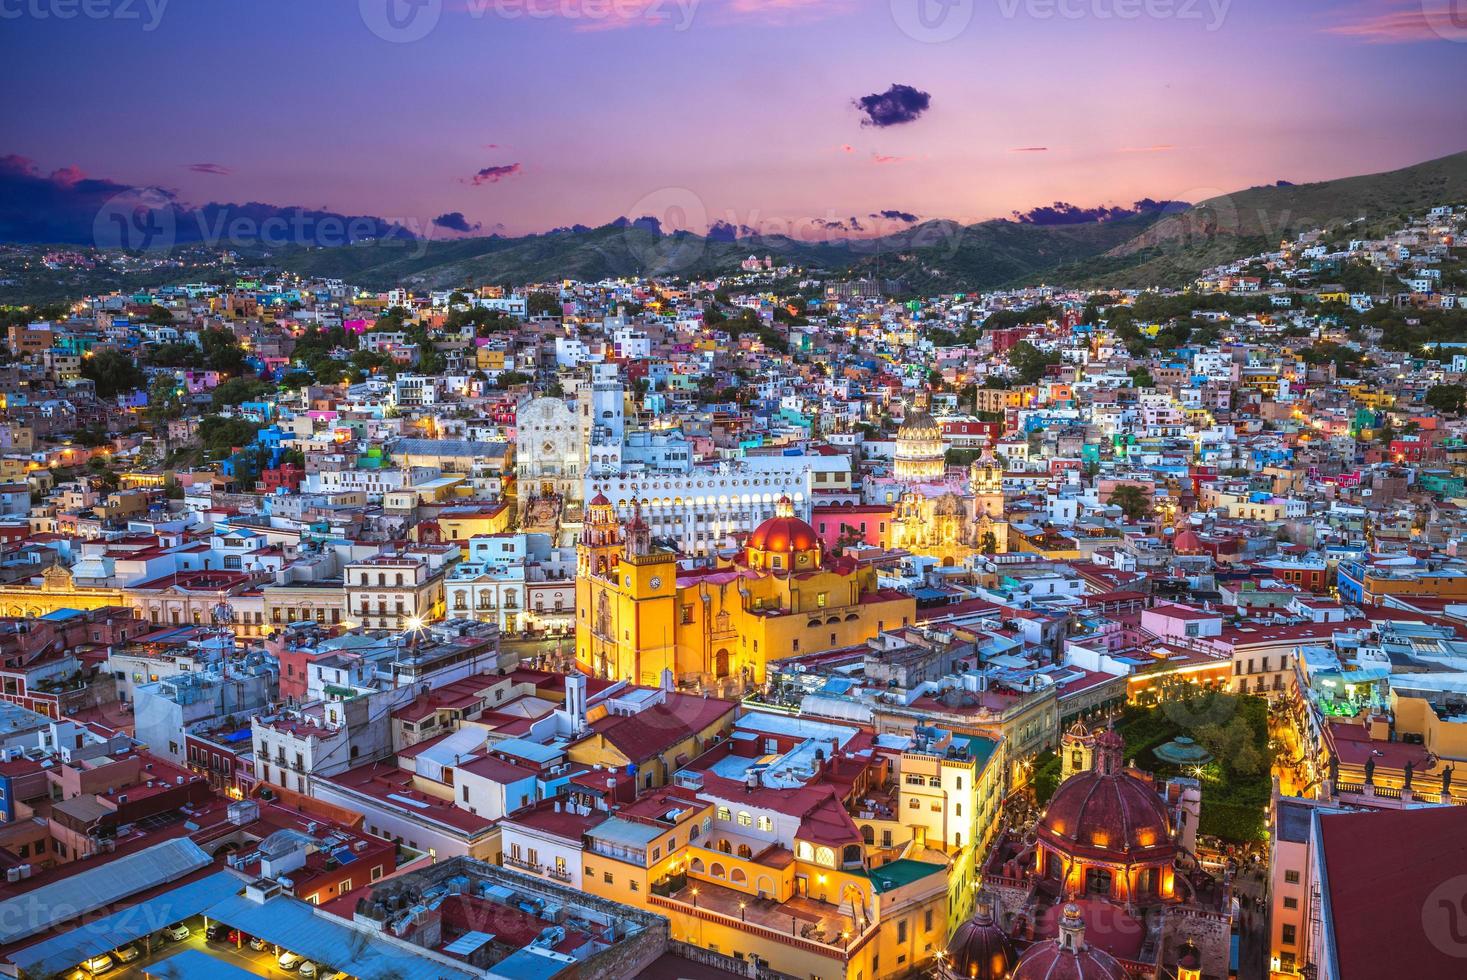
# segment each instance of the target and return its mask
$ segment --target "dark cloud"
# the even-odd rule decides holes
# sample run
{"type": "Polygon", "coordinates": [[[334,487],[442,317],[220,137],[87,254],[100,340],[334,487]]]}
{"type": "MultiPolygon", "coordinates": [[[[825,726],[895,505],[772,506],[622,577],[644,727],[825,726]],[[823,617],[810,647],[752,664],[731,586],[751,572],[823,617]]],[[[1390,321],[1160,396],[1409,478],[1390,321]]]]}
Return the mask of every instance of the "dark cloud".
{"type": "Polygon", "coordinates": [[[483,224],[476,222],[470,223],[462,212],[456,211],[442,214],[434,218],[432,222],[435,226],[448,230],[463,233],[470,233],[480,231],[483,224]]]}
{"type": "Polygon", "coordinates": [[[488,183],[494,183],[517,174],[521,171],[521,164],[515,163],[504,165],[496,165],[483,168],[470,178],[468,182],[474,186],[478,186],[488,183]]]}
{"type": "Polygon", "coordinates": [[[339,244],[372,238],[415,238],[400,225],[375,216],[347,216],[324,210],[277,206],[258,202],[190,204],[180,201],[174,192],[162,188],[138,186],[88,176],[72,166],[44,174],[28,159],[14,154],[0,157],[0,242],[82,244],[147,248],[203,242],[265,241],[295,244],[339,244]]]}
{"type": "Polygon", "coordinates": [[[1013,218],[1021,224],[1044,225],[1048,226],[1093,223],[1114,220],[1154,212],[1169,213],[1189,207],[1185,202],[1167,201],[1158,201],[1147,198],[1138,201],[1130,208],[1101,206],[1090,208],[1083,208],[1067,202],[1055,202],[1052,206],[1034,208],[1025,212],[1013,211],[1013,218]]]}
{"type": "Polygon", "coordinates": [[[894,84],[886,91],[858,98],[852,102],[865,117],[861,125],[881,128],[909,123],[917,119],[929,109],[931,102],[930,94],[908,85],[894,84]]]}
{"type": "Polygon", "coordinates": [[[852,233],[865,231],[866,229],[862,222],[854,215],[846,219],[814,219],[814,224],[818,227],[828,230],[852,233]]]}
{"type": "Polygon", "coordinates": [[[1029,147],[1021,147],[1011,148],[1008,152],[1017,153],[1031,153],[1048,152],[1049,147],[1035,146],[1029,147]]]}
{"type": "Polygon", "coordinates": [[[659,235],[663,234],[660,220],[653,216],[645,215],[634,219],[623,216],[619,217],[609,224],[612,228],[639,228],[659,235]]]}
{"type": "Polygon", "coordinates": [[[186,169],[198,173],[225,176],[233,174],[232,168],[216,163],[206,163],[195,163],[186,165],[186,169]]]}
{"type": "Polygon", "coordinates": [[[870,218],[880,218],[908,223],[914,223],[918,221],[918,216],[911,213],[898,210],[883,210],[871,214],[870,218]]]}

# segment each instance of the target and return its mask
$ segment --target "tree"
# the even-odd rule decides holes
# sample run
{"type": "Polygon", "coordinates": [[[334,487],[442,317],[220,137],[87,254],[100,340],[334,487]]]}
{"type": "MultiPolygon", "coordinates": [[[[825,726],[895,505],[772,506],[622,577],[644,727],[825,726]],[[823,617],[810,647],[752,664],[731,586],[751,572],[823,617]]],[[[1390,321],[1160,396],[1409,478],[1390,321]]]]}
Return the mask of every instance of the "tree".
{"type": "Polygon", "coordinates": [[[200,344],[202,348],[205,364],[212,370],[230,374],[239,374],[245,367],[244,353],[232,331],[212,326],[200,335],[200,344]]]}
{"type": "Polygon", "coordinates": [[[232,378],[216,386],[212,393],[213,404],[216,409],[256,400],[271,391],[270,385],[255,378],[232,378]]]}
{"type": "Polygon", "coordinates": [[[157,375],[149,386],[147,405],[145,409],[145,415],[152,423],[156,424],[181,417],[183,410],[183,390],[174,377],[167,375],[157,375]]]}
{"type": "Polygon", "coordinates": [[[1130,370],[1129,374],[1134,388],[1147,388],[1154,387],[1155,381],[1148,368],[1144,367],[1138,367],[1130,370]]]}
{"type": "Polygon", "coordinates": [[[146,376],[132,358],[115,349],[110,348],[94,352],[83,359],[81,374],[94,382],[97,396],[103,399],[112,399],[121,393],[140,389],[146,382],[146,376]]]}
{"type": "Polygon", "coordinates": [[[526,305],[527,315],[532,317],[541,315],[556,316],[562,316],[563,310],[559,297],[553,293],[545,291],[537,291],[529,294],[526,298],[526,305]]]}
{"type": "Polygon", "coordinates": [[[1048,366],[1061,363],[1060,353],[1045,353],[1027,341],[1019,341],[1009,350],[1008,357],[1009,364],[1015,371],[1022,384],[1033,384],[1043,377],[1048,366]]]}
{"type": "Polygon", "coordinates": [[[1135,522],[1151,514],[1151,501],[1149,497],[1140,487],[1133,484],[1122,484],[1114,489],[1108,500],[1108,504],[1120,507],[1128,521],[1135,522]]]}
{"type": "Polygon", "coordinates": [[[1453,384],[1436,385],[1429,389],[1425,396],[1425,403],[1443,414],[1461,414],[1467,401],[1467,388],[1461,385],[1453,384]]]}

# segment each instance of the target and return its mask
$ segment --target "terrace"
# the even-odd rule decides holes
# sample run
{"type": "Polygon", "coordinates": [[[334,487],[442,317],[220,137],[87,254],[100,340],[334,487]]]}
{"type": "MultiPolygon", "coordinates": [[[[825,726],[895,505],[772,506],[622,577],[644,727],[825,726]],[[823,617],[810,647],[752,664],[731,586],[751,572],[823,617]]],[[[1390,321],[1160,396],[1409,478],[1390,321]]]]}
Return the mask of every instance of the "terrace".
{"type": "Polygon", "coordinates": [[[844,958],[876,927],[871,923],[847,913],[848,905],[836,906],[804,896],[795,896],[784,902],[752,896],[744,892],[705,881],[675,878],[668,880],[669,890],[655,889],[648,899],[654,908],[674,910],[689,916],[726,924],[780,943],[822,954],[844,958]]]}

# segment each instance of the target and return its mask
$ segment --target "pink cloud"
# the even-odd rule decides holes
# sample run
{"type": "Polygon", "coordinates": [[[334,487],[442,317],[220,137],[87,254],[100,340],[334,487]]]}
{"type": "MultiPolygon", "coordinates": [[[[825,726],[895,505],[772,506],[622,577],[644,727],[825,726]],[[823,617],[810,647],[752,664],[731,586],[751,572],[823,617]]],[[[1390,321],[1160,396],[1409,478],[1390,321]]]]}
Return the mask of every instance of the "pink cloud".
{"type": "Polygon", "coordinates": [[[1354,19],[1325,28],[1324,33],[1351,38],[1374,44],[1416,43],[1453,39],[1467,39],[1467,11],[1456,10],[1463,0],[1417,0],[1413,2],[1385,4],[1391,9],[1375,12],[1363,13],[1354,19]]]}
{"type": "Polygon", "coordinates": [[[843,144],[839,147],[841,151],[848,154],[854,153],[854,147],[849,144],[843,144]]]}
{"type": "Polygon", "coordinates": [[[1136,147],[1125,147],[1121,148],[1116,152],[1129,154],[1142,153],[1152,153],[1169,152],[1175,150],[1175,147],[1171,145],[1152,145],[1154,146],[1136,147]]]}
{"type": "Polygon", "coordinates": [[[910,159],[909,157],[892,155],[884,155],[877,153],[873,153],[872,158],[873,162],[878,165],[897,164],[910,159]]]}
{"type": "Polygon", "coordinates": [[[1050,148],[1039,146],[1032,146],[1030,147],[1023,147],[1011,148],[1008,152],[1015,153],[1035,153],[1048,152],[1050,148]]]}
{"type": "Polygon", "coordinates": [[[50,178],[54,183],[65,186],[75,185],[86,177],[85,173],[75,166],[67,166],[53,171],[50,178]]]}

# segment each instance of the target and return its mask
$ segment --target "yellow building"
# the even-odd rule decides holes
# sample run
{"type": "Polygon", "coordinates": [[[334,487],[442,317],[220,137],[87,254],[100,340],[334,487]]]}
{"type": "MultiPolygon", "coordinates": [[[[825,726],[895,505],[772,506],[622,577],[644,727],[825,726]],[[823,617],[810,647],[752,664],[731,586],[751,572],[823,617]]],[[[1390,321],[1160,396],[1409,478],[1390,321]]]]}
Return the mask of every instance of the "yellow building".
{"type": "Polygon", "coordinates": [[[847,557],[827,556],[818,536],[808,523],[795,517],[788,497],[778,503],[776,516],[759,525],[738,557],[724,566],[679,575],[675,553],[654,548],[638,502],[624,536],[610,501],[600,493],[589,504],[578,553],[576,657],[591,674],[657,687],[666,668],[682,684],[736,690],[763,683],[767,661],[864,642],[882,629],[911,623],[915,615],[915,599],[905,594],[878,589],[875,570],[847,557]]]}

